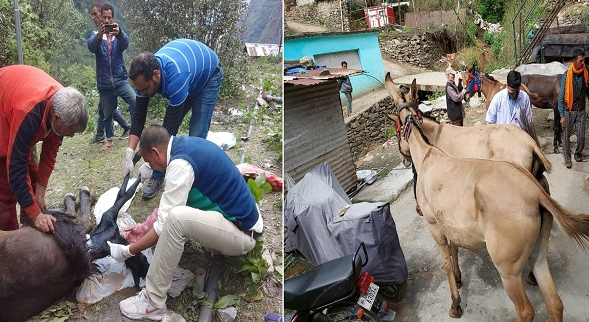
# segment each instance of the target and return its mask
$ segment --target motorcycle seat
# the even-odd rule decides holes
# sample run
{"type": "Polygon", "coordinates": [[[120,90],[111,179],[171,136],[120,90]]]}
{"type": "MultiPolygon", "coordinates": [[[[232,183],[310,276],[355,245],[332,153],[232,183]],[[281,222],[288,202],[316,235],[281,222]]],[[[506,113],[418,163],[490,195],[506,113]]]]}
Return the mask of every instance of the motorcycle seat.
{"type": "MultiPolygon", "coordinates": [[[[298,276],[286,280],[284,284],[284,304],[285,308],[293,310],[307,310],[319,308],[335,302],[349,298],[355,293],[357,276],[354,276],[353,264],[354,256],[353,254],[323,263],[298,276]]],[[[361,263],[356,270],[356,274],[360,275],[361,263]]]]}

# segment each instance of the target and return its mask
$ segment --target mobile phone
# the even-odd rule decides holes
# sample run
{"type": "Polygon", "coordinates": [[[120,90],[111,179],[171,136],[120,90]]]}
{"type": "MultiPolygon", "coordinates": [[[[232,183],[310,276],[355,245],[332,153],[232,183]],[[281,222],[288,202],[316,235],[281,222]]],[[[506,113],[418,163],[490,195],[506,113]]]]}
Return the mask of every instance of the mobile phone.
{"type": "Polygon", "coordinates": [[[114,24],[104,24],[104,32],[107,33],[113,32],[116,25],[114,24]]]}

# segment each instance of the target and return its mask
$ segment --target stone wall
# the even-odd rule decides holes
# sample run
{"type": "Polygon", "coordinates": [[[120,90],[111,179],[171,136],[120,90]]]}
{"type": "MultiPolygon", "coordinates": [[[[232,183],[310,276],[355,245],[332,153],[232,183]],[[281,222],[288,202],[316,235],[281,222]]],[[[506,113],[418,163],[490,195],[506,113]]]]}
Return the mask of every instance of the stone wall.
{"type": "Polygon", "coordinates": [[[387,97],[372,106],[363,112],[359,114],[354,115],[352,120],[346,124],[349,144],[355,161],[367,150],[374,144],[384,143],[389,138],[385,137],[387,127],[393,127],[392,121],[386,119],[386,114],[393,114],[391,99],[387,97]]]}
{"type": "Polygon", "coordinates": [[[455,49],[455,43],[445,29],[431,32],[397,33],[392,33],[389,31],[382,31],[379,35],[379,40],[381,48],[381,52],[388,56],[390,60],[404,62],[417,67],[429,69],[436,63],[447,53],[452,53],[455,49]]]}
{"type": "MultiPolygon", "coordinates": [[[[394,112],[392,105],[391,99],[387,97],[373,105],[362,113],[354,115],[352,120],[346,124],[349,144],[355,162],[360,157],[364,155],[366,151],[374,148],[374,144],[382,144],[391,138],[393,125],[392,121],[385,116],[394,112]]],[[[439,123],[448,123],[447,112],[445,107],[437,107],[433,108],[420,105],[420,110],[431,118],[433,118],[439,123]]]]}
{"type": "Polygon", "coordinates": [[[311,4],[296,5],[296,0],[294,7],[291,2],[287,4],[285,1],[285,21],[289,18],[293,20],[315,25],[320,25],[326,28],[331,32],[342,32],[342,16],[343,18],[343,31],[349,31],[348,11],[347,6],[342,6],[342,11],[340,11],[340,4],[339,0],[326,0],[320,1],[318,0],[311,4]]]}

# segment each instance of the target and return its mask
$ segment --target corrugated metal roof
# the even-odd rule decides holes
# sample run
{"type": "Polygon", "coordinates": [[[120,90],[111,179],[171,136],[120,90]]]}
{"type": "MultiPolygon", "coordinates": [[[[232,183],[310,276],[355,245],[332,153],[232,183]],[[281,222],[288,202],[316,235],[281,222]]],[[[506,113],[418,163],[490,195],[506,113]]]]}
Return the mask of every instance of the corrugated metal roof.
{"type": "Polygon", "coordinates": [[[271,44],[249,43],[245,43],[245,45],[247,52],[250,57],[256,57],[272,55],[278,55],[280,51],[280,46],[277,44],[271,44]]]}
{"type": "Polygon", "coordinates": [[[342,187],[347,191],[355,187],[357,178],[356,169],[348,139],[346,126],[343,119],[339,94],[339,86],[333,79],[319,80],[317,87],[303,86],[291,86],[285,87],[284,96],[285,101],[284,114],[284,172],[289,174],[296,183],[303,178],[306,173],[319,164],[326,162],[330,165],[342,187]]]}
{"type": "Polygon", "coordinates": [[[284,84],[301,85],[307,86],[319,84],[326,81],[344,77],[364,73],[360,70],[351,69],[335,68],[316,68],[318,69],[309,70],[304,74],[300,74],[300,73],[288,75],[283,76],[284,84]],[[321,76],[321,73],[327,71],[329,72],[321,76]]]}

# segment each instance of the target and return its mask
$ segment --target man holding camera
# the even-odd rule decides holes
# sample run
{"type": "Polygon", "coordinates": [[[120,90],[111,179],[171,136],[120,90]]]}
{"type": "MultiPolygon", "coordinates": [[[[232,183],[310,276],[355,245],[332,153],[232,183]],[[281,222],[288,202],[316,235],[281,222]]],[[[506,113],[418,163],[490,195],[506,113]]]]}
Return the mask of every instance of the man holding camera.
{"type": "MultiPolygon", "coordinates": [[[[98,106],[98,116],[96,130],[96,134],[94,138],[90,141],[90,144],[101,143],[105,142],[104,122],[104,113],[102,108],[100,104],[98,106]]],[[[130,130],[130,125],[120,112],[118,108],[115,108],[113,112],[113,121],[118,123],[124,131],[120,138],[124,139],[128,138],[130,130]]],[[[89,13],[93,21],[98,29],[103,24],[102,19],[101,10],[103,3],[97,2],[92,4],[89,13]]],[[[99,30],[97,29],[91,33],[91,37],[95,36],[99,30]]]]}
{"type": "Polygon", "coordinates": [[[123,52],[129,47],[129,38],[127,34],[123,32],[117,24],[113,23],[114,9],[111,4],[104,4],[101,8],[102,23],[96,33],[90,36],[87,43],[90,52],[94,53],[96,57],[96,69],[97,87],[99,91],[100,101],[99,106],[102,110],[104,116],[103,121],[106,139],[101,151],[107,151],[114,145],[113,141],[114,137],[113,116],[117,106],[117,98],[121,97],[129,106],[131,117],[133,117],[135,106],[135,94],[127,79],[128,75],[124,63],[123,52]]]}

